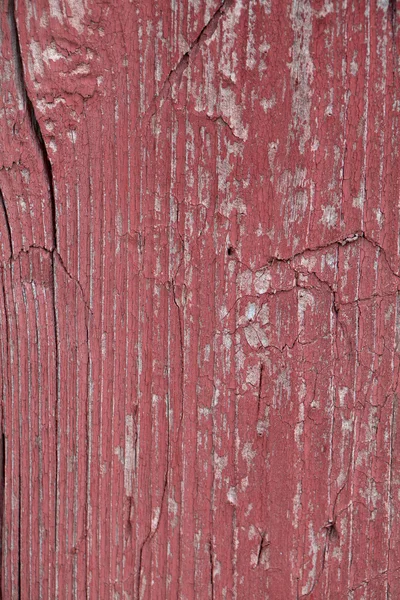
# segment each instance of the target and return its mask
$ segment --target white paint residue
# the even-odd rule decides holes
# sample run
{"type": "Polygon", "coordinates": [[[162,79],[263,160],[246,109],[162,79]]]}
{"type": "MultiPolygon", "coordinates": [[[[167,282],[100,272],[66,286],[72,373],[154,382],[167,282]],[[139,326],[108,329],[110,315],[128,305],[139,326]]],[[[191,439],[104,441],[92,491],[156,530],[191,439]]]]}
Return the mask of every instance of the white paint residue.
{"type": "Polygon", "coordinates": [[[225,456],[218,457],[220,456],[216,455],[214,457],[215,479],[217,480],[221,480],[222,476],[222,472],[225,467],[226,469],[226,467],[228,463],[228,458],[225,456]]]}
{"type": "Polygon", "coordinates": [[[245,294],[251,294],[252,284],[252,273],[250,270],[246,270],[241,273],[237,276],[237,281],[241,291],[245,294]]]}
{"type": "Polygon", "coordinates": [[[247,367],[246,382],[253,386],[255,386],[259,383],[260,375],[260,368],[258,364],[247,367]]]}
{"type": "Polygon", "coordinates": [[[258,348],[260,345],[267,348],[269,344],[268,339],[264,331],[263,331],[258,323],[255,323],[246,327],[245,327],[244,331],[246,339],[249,345],[253,348],[258,348]]]}
{"type": "Polygon", "coordinates": [[[36,79],[36,75],[43,76],[44,74],[44,67],[43,63],[42,50],[40,45],[36,40],[31,40],[29,47],[30,49],[30,56],[28,62],[28,67],[30,74],[31,78],[33,81],[36,79]]]}
{"type": "Polygon", "coordinates": [[[258,321],[259,321],[261,325],[267,325],[269,322],[269,308],[268,304],[263,304],[258,314],[258,321]]]}
{"type": "Polygon", "coordinates": [[[293,511],[294,519],[293,524],[295,528],[296,529],[297,529],[299,524],[300,518],[301,504],[302,490],[302,486],[301,481],[297,483],[297,488],[296,493],[293,499],[293,511]]]}
{"type": "Polygon", "coordinates": [[[268,160],[272,175],[271,180],[272,182],[274,178],[274,167],[275,159],[279,144],[279,140],[272,142],[271,141],[268,145],[268,160]]]}
{"type": "Polygon", "coordinates": [[[118,210],[116,215],[115,222],[116,229],[118,236],[122,236],[123,228],[123,224],[121,212],[122,211],[118,210]]]}
{"type": "Polygon", "coordinates": [[[256,50],[254,34],[254,28],[256,21],[256,16],[254,10],[254,0],[250,0],[248,7],[248,24],[247,45],[246,54],[247,52],[246,63],[246,67],[251,70],[256,66],[256,50]]]}
{"type": "Polygon", "coordinates": [[[57,18],[60,23],[63,21],[63,17],[61,8],[60,4],[60,0],[49,0],[50,16],[54,18],[57,18]]]}
{"type": "Polygon", "coordinates": [[[339,402],[341,407],[345,406],[345,399],[347,395],[349,392],[349,388],[345,387],[341,387],[340,389],[339,387],[339,402]]]}
{"type": "Polygon", "coordinates": [[[322,206],[322,209],[323,213],[319,223],[321,223],[330,229],[334,227],[336,225],[338,218],[337,208],[335,206],[329,205],[327,206],[322,206]]]}
{"type": "Polygon", "coordinates": [[[255,316],[256,312],[256,306],[254,303],[250,303],[247,305],[246,312],[246,317],[248,320],[252,320],[255,316]]]}
{"type": "Polygon", "coordinates": [[[298,294],[298,317],[299,329],[302,330],[304,329],[305,319],[305,314],[308,307],[314,308],[314,298],[311,292],[301,289],[298,294]]]}
{"type": "Polygon", "coordinates": [[[238,60],[235,48],[236,44],[238,27],[243,7],[243,0],[238,0],[226,14],[224,19],[222,22],[222,42],[221,46],[222,50],[220,58],[220,68],[223,74],[234,83],[236,82],[236,72],[238,60]]]}
{"type": "Polygon", "coordinates": [[[154,532],[155,532],[158,526],[160,518],[160,507],[157,507],[153,508],[153,514],[151,522],[151,531],[154,532]]]}
{"type": "Polygon", "coordinates": [[[76,130],[71,130],[67,132],[67,135],[70,140],[74,145],[77,139],[77,134],[76,130]]]}
{"type": "Polygon", "coordinates": [[[304,0],[300,2],[297,0],[293,0],[291,14],[292,26],[294,34],[294,39],[292,53],[292,61],[290,67],[291,71],[292,99],[292,112],[294,128],[299,136],[299,148],[301,153],[304,153],[305,145],[310,138],[310,120],[313,76],[314,72],[314,67],[310,52],[310,44],[312,32],[312,8],[310,0],[304,0]]]}
{"type": "Polygon", "coordinates": [[[125,420],[125,454],[124,477],[124,487],[126,496],[131,497],[132,495],[132,480],[134,465],[134,423],[132,415],[126,415],[125,420]]]}
{"type": "MultiPolygon", "coordinates": [[[[296,167],[294,173],[288,170],[283,171],[279,177],[278,188],[284,199],[284,229],[286,238],[293,235],[292,228],[292,224],[301,222],[306,215],[308,204],[308,198],[307,189],[309,185],[306,178],[307,172],[305,168],[296,167]]],[[[295,249],[295,239],[293,239],[293,246],[295,249]]]]}
{"type": "Polygon", "coordinates": [[[303,595],[309,594],[314,584],[316,575],[316,570],[318,554],[318,546],[316,538],[313,529],[312,522],[309,525],[309,536],[308,536],[310,547],[309,553],[312,562],[312,566],[308,574],[307,582],[305,586],[303,586],[302,591],[303,595]]]}
{"type": "Polygon", "coordinates": [[[233,487],[232,487],[228,490],[227,495],[227,499],[229,503],[233,505],[237,505],[237,493],[235,488],[233,487]]]}
{"type": "Polygon", "coordinates": [[[27,211],[27,206],[23,198],[21,197],[18,198],[18,203],[23,213],[27,211]]]}
{"type": "Polygon", "coordinates": [[[63,54],[59,53],[54,42],[51,45],[46,48],[45,49],[42,54],[43,61],[48,65],[51,61],[55,62],[61,60],[65,60],[65,58],[63,54]]]}
{"type": "Polygon", "coordinates": [[[265,113],[266,113],[276,105],[276,97],[274,93],[273,96],[269,99],[262,99],[260,102],[261,105],[265,113]]]}
{"type": "Polygon", "coordinates": [[[173,529],[177,525],[178,521],[178,505],[174,498],[170,497],[168,500],[168,513],[171,518],[171,514],[172,516],[172,520],[170,517],[170,523],[173,529]]]}
{"type": "Polygon", "coordinates": [[[70,21],[72,25],[78,32],[78,33],[82,33],[84,29],[82,22],[84,18],[84,14],[85,12],[83,0],[66,0],[70,10],[71,17],[69,17],[70,21]]]}
{"type": "Polygon", "coordinates": [[[252,443],[250,442],[246,442],[243,447],[242,452],[242,457],[246,462],[249,470],[252,465],[253,461],[256,455],[257,454],[255,450],[253,450],[252,443]]]}
{"type": "Polygon", "coordinates": [[[24,168],[22,168],[21,171],[21,175],[25,183],[29,184],[30,180],[30,172],[28,169],[24,168]]]}
{"type": "Polygon", "coordinates": [[[254,288],[257,294],[263,294],[268,291],[272,279],[271,274],[266,270],[256,272],[254,280],[254,288]]]}
{"type": "Polygon", "coordinates": [[[242,110],[243,108],[241,104],[237,102],[237,98],[235,93],[232,89],[225,87],[221,87],[220,90],[219,103],[219,107],[224,120],[228,122],[235,136],[245,141],[247,140],[248,134],[248,127],[245,127],[242,121],[242,110]]]}
{"type": "Polygon", "coordinates": [[[381,229],[384,223],[384,214],[379,208],[374,210],[377,223],[381,229]]]}
{"type": "Polygon", "coordinates": [[[118,446],[114,448],[114,453],[118,458],[119,461],[121,465],[124,465],[124,452],[122,447],[120,446],[118,446]]]}
{"type": "Polygon", "coordinates": [[[352,60],[350,66],[350,71],[351,75],[355,76],[357,73],[359,68],[356,60],[357,54],[357,52],[355,52],[352,60]]]}
{"type": "Polygon", "coordinates": [[[90,65],[86,63],[81,63],[73,70],[69,73],[69,76],[84,75],[86,75],[90,74],[90,65]]]}

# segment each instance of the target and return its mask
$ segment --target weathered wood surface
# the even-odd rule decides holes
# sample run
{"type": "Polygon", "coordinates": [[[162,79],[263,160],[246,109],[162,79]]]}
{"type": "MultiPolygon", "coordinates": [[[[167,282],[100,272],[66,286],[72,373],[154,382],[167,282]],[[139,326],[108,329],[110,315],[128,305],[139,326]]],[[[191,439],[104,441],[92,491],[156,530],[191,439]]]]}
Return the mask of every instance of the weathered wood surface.
{"type": "Polygon", "coordinates": [[[398,404],[400,355],[399,28],[396,0],[109,0],[2,0],[0,52],[0,255],[1,262],[0,329],[2,409],[2,547],[1,582],[3,599],[262,599],[400,599],[400,441],[398,404]]]}

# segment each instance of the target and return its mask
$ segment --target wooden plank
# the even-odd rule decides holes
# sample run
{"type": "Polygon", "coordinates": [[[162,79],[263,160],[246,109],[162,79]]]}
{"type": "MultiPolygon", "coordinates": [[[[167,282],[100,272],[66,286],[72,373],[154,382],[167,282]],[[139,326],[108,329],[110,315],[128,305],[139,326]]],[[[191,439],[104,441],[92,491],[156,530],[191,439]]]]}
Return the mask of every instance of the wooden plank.
{"type": "Polygon", "coordinates": [[[1,383],[0,498],[2,598],[47,599],[85,598],[122,599],[395,598],[399,597],[399,437],[398,433],[400,268],[399,232],[399,27],[396,0],[172,0],[96,2],[92,0],[8,0],[0,5],[0,145],[1,383]]]}

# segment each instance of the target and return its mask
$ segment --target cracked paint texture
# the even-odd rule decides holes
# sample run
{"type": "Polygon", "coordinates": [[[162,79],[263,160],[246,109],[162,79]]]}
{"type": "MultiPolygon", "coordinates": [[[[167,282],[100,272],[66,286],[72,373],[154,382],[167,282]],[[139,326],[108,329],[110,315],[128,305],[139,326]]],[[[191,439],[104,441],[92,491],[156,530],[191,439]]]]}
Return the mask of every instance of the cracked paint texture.
{"type": "Polygon", "coordinates": [[[397,0],[109,0],[5,0],[0,3],[0,354],[1,417],[0,474],[2,599],[154,599],[396,599],[400,597],[400,449],[398,404],[400,357],[399,51],[400,37],[397,0]]]}

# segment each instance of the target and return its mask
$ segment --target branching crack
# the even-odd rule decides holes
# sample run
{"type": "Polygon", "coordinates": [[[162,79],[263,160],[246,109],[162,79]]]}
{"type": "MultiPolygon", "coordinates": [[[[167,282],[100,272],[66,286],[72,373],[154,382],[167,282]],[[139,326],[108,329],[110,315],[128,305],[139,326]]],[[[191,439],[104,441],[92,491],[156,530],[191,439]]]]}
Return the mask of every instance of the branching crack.
{"type": "MultiPolygon", "coordinates": [[[[400,280],[400,274],[395,272],[391,266],[385,250],[376,240],[369,236],[363,231],[359,230],[349,235],[345,238],[338,239],[324,245],[316,246],[304,249],[294,254],[284,258],[273,256],[269,258],[266,264],[265,264],[257,269],[260,270],[275,263],[290,263],[295,259],[301,257],[308,252],[315,252],[323,250],[327,250],[339,245],[342,246],[357,242],[358,240],[363,239],[372,246],[379,249],[389,269],[394,277],[400,280]]],[[[247,264],[246,268],[250,268],[247,264]]]]}
{"type": "Polygon", "coordinates": [[[72,275],[68,270],[59,252],[55,248],[51,249],[51,250],[43,246],[31,244],[28,248],[20,250],[13,258],[13,262],[17,261],[20,258],[21,254],[28,254],[31,249],[38,249],[52,255],[53,259],[56,255],[59,263],[70,280],[76,284],[79,289],[84,303],[86,308],[90,314],[93,314],[85,295],[82,285],[79,280],[72,275]]]}
{"type": "Polygon", "coordinates": [[[52,252],[53,256],[56,255],[59,261],[59,262],[67,276],[73,281],[75,282],[79,289],[81,293],[82,297],[82,299],[87,309],[90,314],[94,314],[90,307],[88,302],[87,302],[83,288],[79,280],[71,275],[71,274],[68,270],[60,254],[57,249],[53,249],[52,252]]]}

